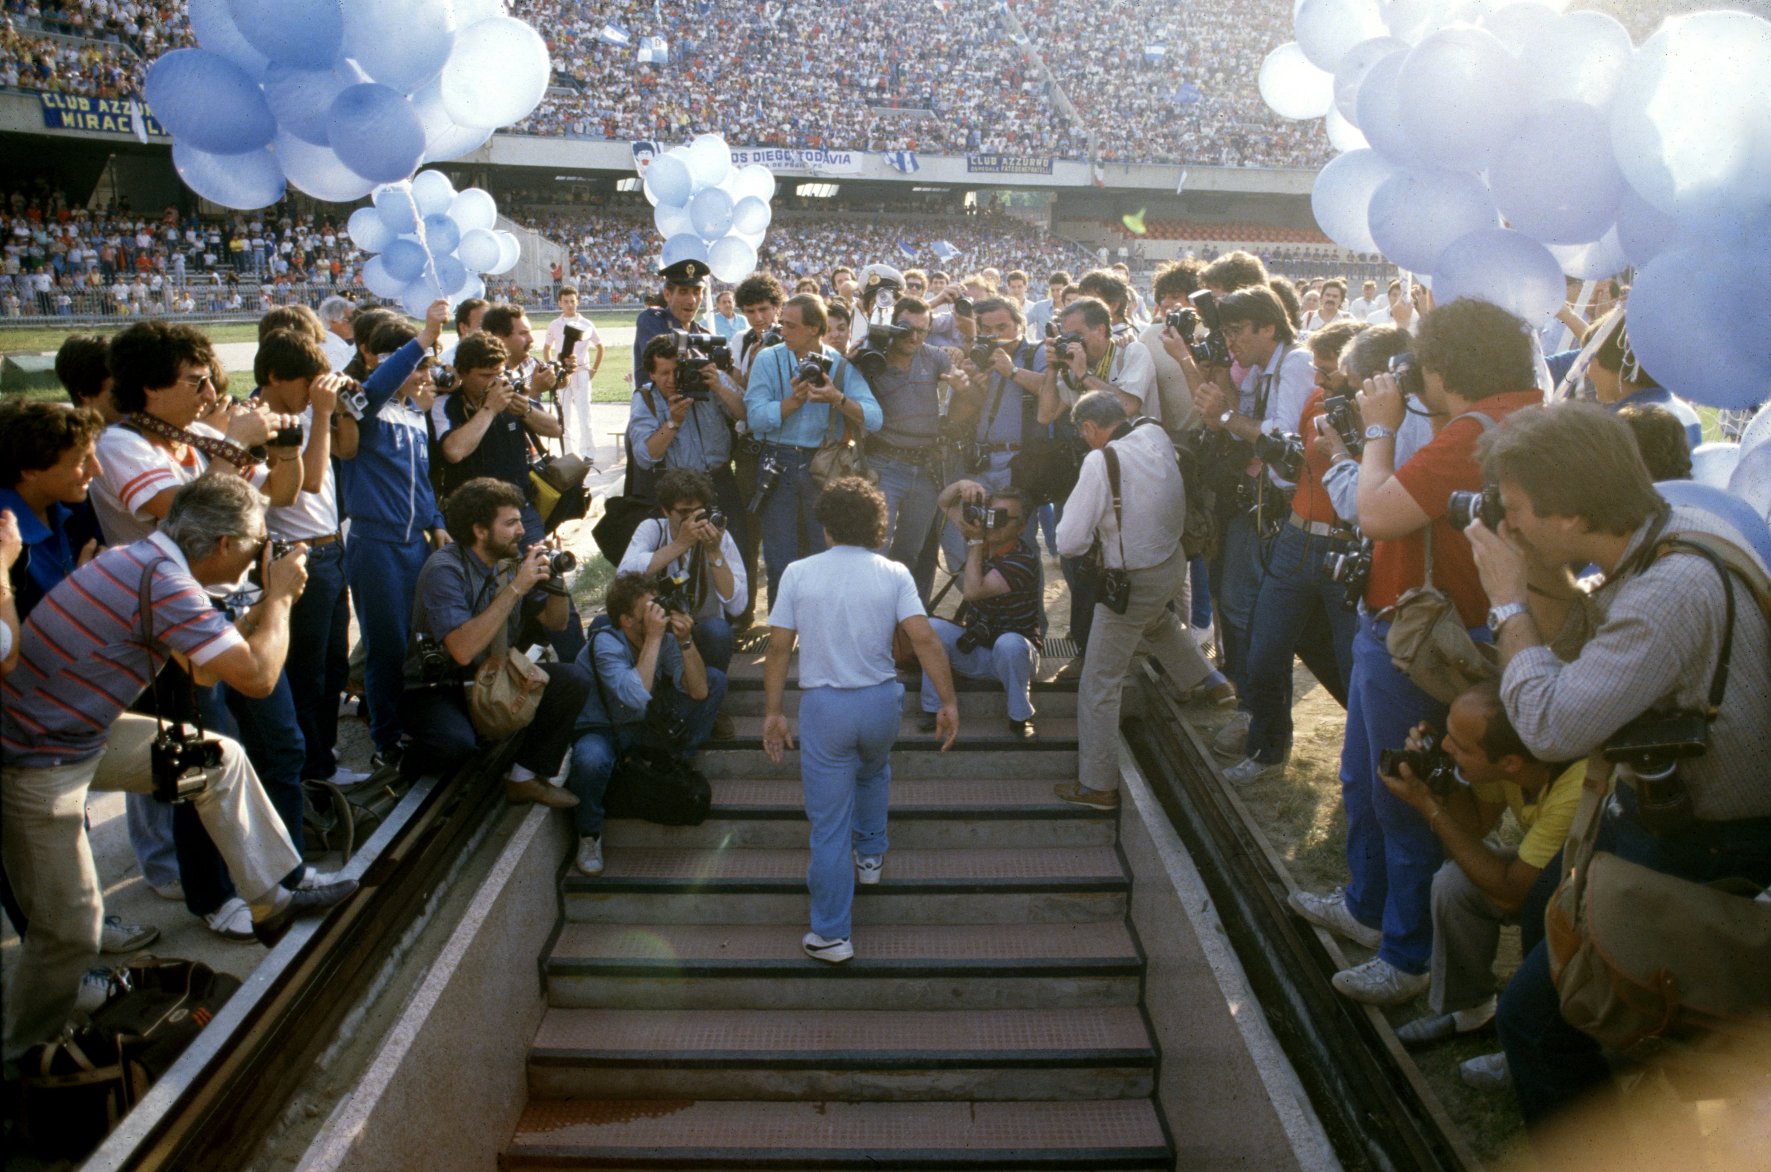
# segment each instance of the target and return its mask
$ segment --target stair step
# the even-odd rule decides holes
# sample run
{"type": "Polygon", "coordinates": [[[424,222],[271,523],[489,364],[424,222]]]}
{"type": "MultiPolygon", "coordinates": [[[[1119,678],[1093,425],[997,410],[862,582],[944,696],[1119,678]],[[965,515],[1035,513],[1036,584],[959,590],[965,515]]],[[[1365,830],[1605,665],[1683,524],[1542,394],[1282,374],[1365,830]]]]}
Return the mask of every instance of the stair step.
{"type": "MultiPolygon", "coordinates": [[[[1074,716],[1035,719],[1038,737],[1029,741],[1010,732],[1006,716],[999,718],[979,717],[968,723],[962,714],[959,736],[950,750],[971,753],[988,751],[1021,750],[1045,753],[1075,748],[1078,722],[1074,716]]],[[[764,718],[762,714],[747,715],[733,714],[734,736],[709,743],[706,751],[760,748],[764,718]]],[[[938,749],[939,740],[934,732],[918,732],[916,716],[906,713],[901,716],[898,734],[893,749],[895,763],[896,753],[938,749]]]]}
{"type": "MultiPolygon", "coordinates": [[[[968,719],[980,722],[1006,719],[1006,697],[1000,687],[957,690],[962,723],[968,719]]],[[[1077,710],[1077,694],[1073,691],[1036,689],[1032,697],[1036,725],[1049,718],[1074,718],[1077,710]]],[[[734,716],[762,716],[766,711],[766,694],[760,689],[747,688],[729,690],[721,709],[734,716]]],[[[791,688],[784,695],[785,710],[792,716],[797,716],[803,693],[791,688]]],[[[916,690],[907,689],[903,699],[903,712],[913,714],[921,710],[920,696],[916,690]]]]}
{"type": "MultiPolygon", "coordinates": [[[[854,915],[857,925],[932,923],[1045,923],[1123,917],[1130,884],[1114,848],[1107,846],[1069,848],[894,849],[887,854],[882,883],[857,887],[854,915]]],[[[595,879],[571,874],[565,882],[567,919],[605,923],[663,922],[704,924],[791,923],[806,915],[808,848],[778,849],[631,848],[608,851],[605,873],[595,879]]]]}
{"type": "MultiPolygon", "coordinates": [[[[889,829],[893,847],[920,848],[1075,846],[1110,845],[1116,841],[1116,813],[1061,802],[1052,789],[1063,777],[904,779],[895,767],[890,796],[889,829]]],[[[804,847],[808,832],[801,783],[795,778],[720,778],[712,780],[713,802],[709,819],[697,827],[675,827],[631,820],[610,820],[606,842],[610,852],[627,847],[804,847]]]]}
{"type": "Polygon", "coordinates": [[[545,966],[551,1005],[564,1007],[655,1008],[874,1008],[882,1004],[929,1009],[1044,1008],[1137,1004],[1142,961],[1139,950],[1123,920],[1045,924],[1031,930],[1024,924],[876,925],[856,934],[856,959],[835,967],[806,957],[800,947],[805,922],[729,925],[564,923],[545,966]]]}
{"type": "Polygon", "coordinates": [[[501,1163],[506,1168],[551,1169],[606,1167],[665,1169],[713,1168],[924,1169],[966,1167],[1012,1169],[1151,1169],[1171,1166],[1166,1140],[1153,1103],[1149,1099],[1057,1102],[835,1102],[685,1101],[629,1100],[540,1100],[529,1103],[501,1163]]]}
{"type": "MultiPolygon", "coordinates": [[[[1006,777],[1048,777],[1075,780],[1079,764],[1074,739],[1058,743],[1048,738],[1042,724],[1039,740],[1010,745],[1005,741],[990,743],[968,735],[962,718],[961,733],[952,750],[944,753],[934,747],[932,735],[915,737],[909,746],[901,739],[891,752],[894,789],[904,780],[1006,777]]],[[[771,762],[754,738],[746,742],[713,743],[697,760],[697,767],[709,778],[797,779],[800,775],[800,750],[785,750],[780,763],[771,762]]],[[[761,726],[758,718],[737,718],[740,731],[748,720],[752,729],[761,726]]]]}
{"type": "Polygon", "coordinates": [[[529,1091],[535,1098],[655,1097],[677,1099],[1022,1099],[1131,1098],[1150,1094],[1157,1055],[1136,1007],[1105,1007],[1062,1010],[933,1011],[638,1010],[550,1009],[529,1053],[529,1091]]]}

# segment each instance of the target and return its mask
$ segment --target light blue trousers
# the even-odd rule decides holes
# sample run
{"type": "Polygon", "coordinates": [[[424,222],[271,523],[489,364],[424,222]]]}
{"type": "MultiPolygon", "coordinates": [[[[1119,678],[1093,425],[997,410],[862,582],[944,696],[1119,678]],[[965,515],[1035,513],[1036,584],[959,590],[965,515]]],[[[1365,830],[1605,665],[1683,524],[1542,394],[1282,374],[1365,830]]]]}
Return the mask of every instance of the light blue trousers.
{"type": "Polygon", "coordinates": [[[890,752],[899,727],[903,688],[896,680],[860,689],[812,688],[803,694],[798,731],[805,805],[811,824],[809,878],[812,931],[828,939],[850,937],[855,880],[851,851],[867,856],[883,855],[888,849],[886,829],[890,778],[890,752]]]}

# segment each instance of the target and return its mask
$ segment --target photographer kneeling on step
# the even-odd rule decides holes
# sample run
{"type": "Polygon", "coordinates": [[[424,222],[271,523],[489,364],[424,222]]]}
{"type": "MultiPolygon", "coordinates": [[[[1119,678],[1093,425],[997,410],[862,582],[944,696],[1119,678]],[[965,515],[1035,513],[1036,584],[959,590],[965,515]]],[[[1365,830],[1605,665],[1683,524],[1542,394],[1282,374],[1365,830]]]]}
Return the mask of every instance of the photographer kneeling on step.
{"type": "MultiPolygon", "coordinates": [[[[502,480],[483,476],[460,485],[449,497],[445,517],[453,542],[429,556],[418,578],[401,704],[401,724],[413,738],[400,763],[405,775],[450,774],[476,752],[481,742],[470,718],[467,691],[476,669],[488,658],[515,647],[524,620],[533,616],[546,631],[561,631],[567,622],[569,597],[563,579],[570,556],[541,543],[524,550],[523,493],[502,480]]],[[[571,723],[591,685],[586,672],[576,664],[537,662],[549,679],[531,723],[516,735],[522,741],[504,785],[510,802],[533,802],[557,808],[575,807],[577,798],[548,782],[559,771],[571,739],[571,723]]]]}

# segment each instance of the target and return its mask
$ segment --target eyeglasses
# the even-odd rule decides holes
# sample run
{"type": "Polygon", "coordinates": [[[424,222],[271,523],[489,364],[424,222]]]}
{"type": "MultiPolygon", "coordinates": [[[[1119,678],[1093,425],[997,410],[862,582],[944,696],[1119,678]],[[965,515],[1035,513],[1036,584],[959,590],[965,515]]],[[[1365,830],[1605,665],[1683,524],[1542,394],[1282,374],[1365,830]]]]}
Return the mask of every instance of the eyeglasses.
{"type": "Polygon", "coordinates": [[[251,557],[255,560],[261,555],[270,538],[268,531],[254,537],[249,537],[242,535],[236,535],[236,539],[250,543],[251,557]]]}
{"type": "Polygon", "coordinates": [[[924,338],[928,336],[930,332],[930,328],[926,327],[908,327],[909,331],[908,336],[912,338],[924,338]]]}
{"type": "Polygon", "coordinates": [[[912,292],[922,292],[927,287],[923,284],[918,282],[907,283],[907,291],[912,292]]]}
{"type": "Polygon", "coordinates": [[[176,382],[190,387],[196,390],[201,391],[205,385],[212,387],[216,386],[214,378],[210,375],[203,374],[199,375],[189,375],[179,378],[176,382]]]}

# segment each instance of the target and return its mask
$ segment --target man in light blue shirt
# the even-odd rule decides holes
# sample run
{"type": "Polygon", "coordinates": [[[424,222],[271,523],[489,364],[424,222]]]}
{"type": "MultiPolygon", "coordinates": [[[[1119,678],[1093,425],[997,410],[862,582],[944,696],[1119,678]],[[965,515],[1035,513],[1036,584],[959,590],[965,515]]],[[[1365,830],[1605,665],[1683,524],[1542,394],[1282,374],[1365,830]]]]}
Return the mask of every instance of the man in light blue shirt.
{"type": "Polygon", "coordinates": [[[775,598],[785,567],[798,558],[824,550],[823,536],[812,512],[818,490],[809,472],[810,459],[832,433],[836,412],[852,435],[879,431],[884,414],[865,379],[838,351],[820,343],[827,321],[823,299],[809,292],[787,300],[777,323],[784,342],[761,351],[752,361],[745,400],[748,429],[762,445],[758,479],[762,504],[755,511],[761,528],[771,599],[775,598]],[[820,358],[829,369],[815,378],[799,378],[799,368],[808,358],[820,358]]]}

